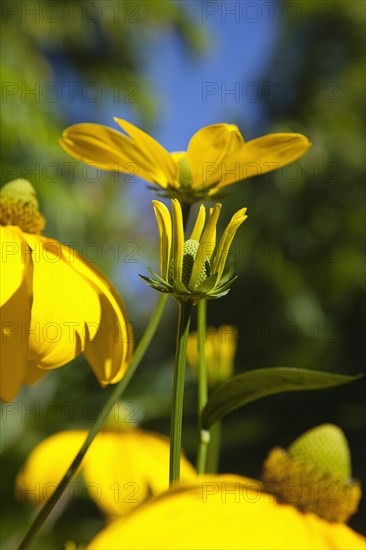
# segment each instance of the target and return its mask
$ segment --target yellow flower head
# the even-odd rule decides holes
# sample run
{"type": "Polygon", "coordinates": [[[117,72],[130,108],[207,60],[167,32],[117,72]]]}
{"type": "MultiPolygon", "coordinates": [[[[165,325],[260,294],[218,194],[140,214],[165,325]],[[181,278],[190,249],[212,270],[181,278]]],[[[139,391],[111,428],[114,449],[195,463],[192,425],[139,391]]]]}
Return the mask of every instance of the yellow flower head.
{"type": "Polygon", "coordinates": [[[201,550],[205,549],[242,550],[365,550],[365,538],[344,524],[329,522],[311,513],[302,512],[292,505],[278,502],[271,493],[266,493],[260,482],[237,475],[206,475],[198,477],[195,482],[176,487],[150,501],[124,518],[113,522],[100,532],[86,547],[91,550],[151,550],[155,549],[168,550],[201,550]]]}
{"type": "Polygon", "coordinates": [[[0,198],[1,267],[2,279],[0,298],[2,326],[1,363],[1,399],[8,401],[13,399],[23,383],[32,385],[46,374],[47,370],[62,366],[83,352],[101,384],[105,385],[119,381],[127,369],[133,348],[133,341],[125,309],[118,294],[109,281],[93,266],[71,249],[55,240],[39,235],[46,223],[38,210],[38,205],[33,187],[28,181],[21,179],[9,183],[2,188],[0,198]]]}
{"type": "MultiPolygon", "coordinates": [[[[234,368],[234,359],[237,343],[237,330],[234,326],[222,325],[217,329],[213,327],[207,327],[205,344],[205,361],[207,372],[207,378],[209,386],[213,387],[232,376],[234,368]]],[[[187,359],[194,373],[197,373],[199,363],[198,350],[198,332],[193,332],[189,334],[187,346],[187,359]]]]}
{"type": "Polygon", "coordinates": [[[190,141],[186,152],[176,152],[170,153],[151,137],[141,130],[127,121],[115,117],[115,121],[121,126],[125,134],[103,125],[87,123],[73,125],[64,131],[60,142],[65,151],[78,160],[100,167],[101,169],[133,174],[142,178],[163,190],[162,195],[178,199],[182,202],[190,204],[216,195],[229,185],[248,178],[275,170],[296,160],[306,153],[311,144],[305,136],[297,133],[275,133],[245,142],[237,126],[223,123],[204,127],[194,134],[190,141]]]}
{"type": "Polygon", "coordinates": [[[245,207],[235,213],[225,230],[217,247],[216,244],[216,227],[222,204],[216,204],[211,210],[207,225],[205,227],[206,209],[201,205],[196,221],[189,239],[184,242],[184,233],[181,204],[177,199],[172,199],[172,220],[167,207],[159,201],[153,201],[154,208],[160,237],[160,276],[149,269],[154,277],[153,279],[140,275],[148,285],[162,292],[172,293],[178,301],[190,301],[194,304],[202,299],[217,298],[225,295],[235,278],[228,280],[222,278],[228,254],[234,237],[238,229],[247,217],[245,207]]]}
{"type": "MultiPolygon", "coordinates": [[[[94,439],[83,461],[80,471],[85,482],[89,496],[106,515],[112,517],[120,517],[139,505],[150,497],[158,494],[168,489],[169,439],[159,434],[134,428],[122,429],[120,425],[123,417],[115,416],[115,426],[102,430],[94,439]]],[[[49,498],[65,472],[65,467],[71,462],[86,439],[87,432],[80,430],[62,431],[45,439],[32,450],[16,480],[16,492],[18,499],[31,501],[33,505],[40,506],[49,498]]],[[[196,476],[195,470],[182,454],[181,459],[181,472],[183,481],[192,481],[196,476]]],[[[74,493],[80,488],[80,481],[73,481],[74,493]]],[[[124,409],[124,417],[128,420],[132,410],[124,409]]],[[[120,415],[123,411],[119,410],[116,414],[120,415]]]]}
{"type": "Polygon", "coordinates": [[[286,451],[277,447],[272,450],[265,461],[262,476],[265,488],[275,494],[280,500],[293,503],[301,510],[315,513],[319,516],[331,521],[345,522],[356,512],[361,495],[361,488],[359,482],[351,479],[351,466],[350,453],[347,441],[343,433],[337,426],[330,424],[324,424],[308,431],[293,442],[286,451]]]}

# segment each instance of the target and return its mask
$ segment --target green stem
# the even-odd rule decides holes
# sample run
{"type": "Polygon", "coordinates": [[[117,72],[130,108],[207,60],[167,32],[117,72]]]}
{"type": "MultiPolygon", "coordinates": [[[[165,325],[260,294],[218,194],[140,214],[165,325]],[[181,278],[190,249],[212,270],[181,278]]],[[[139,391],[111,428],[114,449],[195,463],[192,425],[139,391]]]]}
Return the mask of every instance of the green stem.
{"type": "Polygon", "coordinates": [[[218,473],[221,442],[221,429],[222,425],[220,420],[216,421],[210,429],[210,444],[208,449],[206,469],[207,473],[218,473]]]}
{"type": "Polygon", "coordinates": [[[162,315],[167,300],[168,294],[161,294],[157,305],[151,317],[144,333],[135,351],[128,369],[122,380],[118,384],[110,396],[90,430],[85,441],[62,479],[49,499],[44,505],[39,512],[26,535],[20,545],[18,550],[26,550],[30,545],[34,537],[42,526],[65,490],[70,481],[76,473],[89,447],[97,434],[107,419],[114,404],[122,395],[137,368],[147,349],[154,335],[162,315]]]}
{"type": "Polygon", "coordinates": [[[192,305],[190,302],[180,302],[176,345],[176,353],[173,392],[173,397],[171,419],[170,446],[170,457],[169,478],[170,484],[180,479],[180,468],[181,446],[182,428],[183,406],[186,354],[187,342],[191,317],[192,305]]]}
{"type": "Polygon", "coordinates": [[[198,474],[204,473],[206,469],[206,463],[209,440],[209,432],[202,430],[201,421],[202,412],[207,402],[208,397],[207,382],[207,374],[205,356],[206,330],[206,300],[201,300],[198,305],[198,318],[197,322],[198,326],[198,355],[199,359],[198,372],[198,412],[199,442],[196,466],[198,474]]]}

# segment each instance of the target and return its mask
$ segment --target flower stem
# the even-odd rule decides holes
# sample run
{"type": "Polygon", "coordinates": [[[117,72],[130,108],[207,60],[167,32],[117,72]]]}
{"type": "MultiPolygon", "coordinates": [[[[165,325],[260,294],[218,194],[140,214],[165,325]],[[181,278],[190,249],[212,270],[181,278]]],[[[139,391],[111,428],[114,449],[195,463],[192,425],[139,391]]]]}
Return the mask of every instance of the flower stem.
{"type": "Polygon", "coordinates": [[[199,442],[196,466],[198,474],[205,472],[208,446],[210,438],[209,432],[202,430],[201,421],[202,412],[207,402],[208,395],[207,384],[207,375],[205,357],[206,329],[206,300],[201,300],[198,305],[198,355],[199,359],[198,372],[198,412],[199,442]]]}
{"type": "Polygon", "coordinates": [[[206,468],[207,473],[218,473],[221,442],[221,420],[219,420],[214,423],[210,429],[210,444],[208,450],[206,468]]]}
{"type": "Polygon", "coordinates": [[[176,345],[176,353],[173,392],[173,398],[171,420],[170,445],[170,457],[169,478],[170,484],[180,479],[180,467],[181,447],[182,427],[183,405],[187,342],[191,317],[192,305],[190,302],[180,302],[176,345]]]}
{"type": "Polygon", "coordinates": [[[114,404],[122,395],[144,355],[150,343],[159,323],[166,304],[168,294],[161,294],[159,300],[132,358],[128,369],[123,378],[114,389],[91,428],[85,441],[62,479],[49,499],[44,505],[39,512],[26,535],[20,545],[18,550],[26,550],[30,545],[34,537],[42,526],[65,490],[68,484],[75,474],[92,442],[107,419],[114,404]]]}

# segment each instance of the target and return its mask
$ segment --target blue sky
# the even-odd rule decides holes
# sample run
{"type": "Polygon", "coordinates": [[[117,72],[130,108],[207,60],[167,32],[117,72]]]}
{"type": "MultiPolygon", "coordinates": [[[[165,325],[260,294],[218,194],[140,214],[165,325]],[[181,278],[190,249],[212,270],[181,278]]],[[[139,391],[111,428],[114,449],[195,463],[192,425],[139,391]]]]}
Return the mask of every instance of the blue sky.
{"type": "Polygon", "coordinates": [[[153,90],[158,97],[162,109],[154,136],[170,150],[183,149],[194,132],[203,126],[217,122],[226,122],[235,123],[240,115],[252,128],[260,119],[260,107],[259,94],[264,90],[259,81],[270,59],[277,36],[277,24],[268,15],[268,2],[183,2],[194,15],[203,32],[208,35],[208,47],[205,53],[195,58],[188,56],[180,41],[172,34],[161,35],[156,39],[155,46],[146,58],[146,66],[147,74],[153,85],[153,90]]]}

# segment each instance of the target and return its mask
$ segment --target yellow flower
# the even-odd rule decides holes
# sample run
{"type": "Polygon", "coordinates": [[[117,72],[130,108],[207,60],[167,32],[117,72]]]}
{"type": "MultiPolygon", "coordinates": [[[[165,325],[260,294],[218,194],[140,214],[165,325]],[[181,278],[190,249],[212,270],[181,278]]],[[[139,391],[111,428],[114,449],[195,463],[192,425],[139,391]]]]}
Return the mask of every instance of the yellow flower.
{"type": "Polygon", "coordinates": [[[98,165],[101,169],[134,174],[163,190],[163,196],[178,198],[182,202],[190,204],[218,194],[226,187],[239,181],[277,169],[300,158],[307,151],[311,144],[305,136],[297,133],[281,133],[269,134],[253,140],[245,142],[237,126],[223,123],[204,127],[194,134],[190,141],[186,152],[176,152],[170,153],[151,137],[128,121],[114,118],[126,134],[102,125],[86,123],[71,126],[64,131],[60,142],[65,151],[75,158],[89,164],[98,165]]]}
{"type": "MultiPolygon", "coordinates": [[[[207,327],[205,345],[205,361],[207,372],[208,385],[212,387],[232,376],[234,368],[234,359],[237,343],[237,330],[234,326],[222,325],[217,329],[213,327],[207,327]]],[[[197,373],[199,363],[198,350],[198,332],[193,332],[189,334],[187,346],[187,359],[194,373],[197,373]]]]}
{"type": "Polygon", "coordinates": [[[198,550],[202,549],[245,550],[365,550],[365,539],[344,524],[328,522],[312,513],[303,513],[290,504],[279,503],[272,494],[263,491],[260,482],[239,476],[229,475],[206,476],[198,477],[197,482],[177,487],[148,502],[122,520],[118,520],[109,525],[94,538],[87,547],[91,550],[153,549],[170,550],[198,550]]]}
{"type": "Polygon", "coordinates": [[[216,204],[211,210],[208,222],[204,229],[206,214],[205,207],[201,205],[196,221],[189,239],[184,242],[184,233],[181,204],[177,199],[172,199],[172,220],[168,208],[158,200],[153,202],[160,238],[160,276],[148,268],[154,277],[153,279],[140,275],[151,287],[162,292],[172,293],[178,301],[192,301],[195,305],[200,299],[217,298],[225,295],[236,277],[229,280],[222,278],[228,254],[234,237],[238,229],[247,217],[245,207],[235,213],[225,230],[219,243],[216,248],[216,227],[222,204],[216,204]]]}
{"type": "Polygon", "coordinates": [[[2,326],[1,365],[1,399],[8,401],[13,399],[23,384],[33,384],[46,374],[47,370],[63,366],[83,351],[101,385],[115,383],[121,379],[127,369],[133,348],[133,343],[125,308],[117,292],[111,284],[96,268],[81,257],[73,250],[55,240],[38,235],[44,228],[44,220],[38,211],[38,205],[32,185],[27,180],[16,180],[2,187],[0,202],[1,259],[2,281],[0,298],[2,326]]]}
{"type": "MultiPolygon", "coordinates": [[[[169,439],[156,433],[131,428],[127,430],[106,430],[98,433],[87,453],[80,469],[89,495],[107,516],[121,516],[137,506],[153,495],[157,495],[168,488],[169,452],[169,439]]],[[[44,440],[32,451],[16,481],[16,491],[19,499],[29,499],[35,506],[40,506],[49,497],[65,473],[65,469],[72,461],[87,436],[87,431],[63,431],[44,440]]],[[[189,481],[195,478],[195,471],[188,461],[182,455],[181,460],[182,480],[189,481]]],[[[70,497],[77,492],[80,485],[78,481],[73,481],[70,487],[70,497]]]]}
{"type": "Polygon", "coordinates": [[[359,482],[351,478],[351,461],[349,447],[344,434],[337,426],[330,424],[325,424],[311,429],[294,441],[286,451],[277,447],[272,450],[265,461],[262,474],[264,487],[275,494],[283,501],[290,501],[295,499],[297,507],[304,511],[314,512],[319,516],[330,521],[346,522],[356,512],[361,495],[361,488],[359,482]]]}

